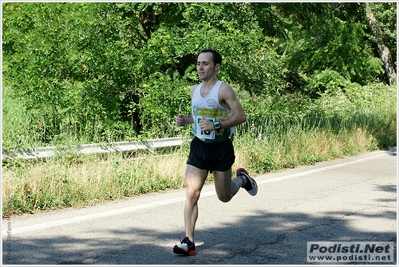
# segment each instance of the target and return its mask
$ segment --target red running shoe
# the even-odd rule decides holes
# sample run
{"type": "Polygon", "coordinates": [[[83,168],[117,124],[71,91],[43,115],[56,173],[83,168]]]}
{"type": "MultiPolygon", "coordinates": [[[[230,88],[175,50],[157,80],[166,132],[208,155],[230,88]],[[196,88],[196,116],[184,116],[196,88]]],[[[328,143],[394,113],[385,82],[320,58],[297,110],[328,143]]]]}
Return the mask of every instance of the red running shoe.
{"type": "Polygon", "coordinates": [[[186,256],[191,256],[196,255],[195,243],[190,241],[188,237],[185,237],[181,242],[181,244],[176,244],[173,249],[173,252],[177,254],[182,254],[186,256]]]}
{"type": "Polygon", "coordinates": [[[253,178],[249,176],[248,172],[243,168],[239,168],[238,170],[237,168],[236,175],[238,177],[244,177],[246,181],[242,187],[246,189],[246,190],[250,195],[254,196],[256,195],[258,191],[258,187],[256,182],[253,178]]]}

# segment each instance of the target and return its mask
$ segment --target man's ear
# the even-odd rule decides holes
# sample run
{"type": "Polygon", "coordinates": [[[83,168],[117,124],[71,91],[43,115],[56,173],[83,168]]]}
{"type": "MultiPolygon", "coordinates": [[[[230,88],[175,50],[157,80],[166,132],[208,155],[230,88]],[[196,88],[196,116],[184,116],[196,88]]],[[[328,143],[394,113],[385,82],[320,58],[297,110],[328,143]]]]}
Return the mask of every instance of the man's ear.
{"type": "Polygon", "coordinates": [[[215,70],[218,71],[220,69],[221,65],[220,63],[219,63],[215,65],[215,70]]]}

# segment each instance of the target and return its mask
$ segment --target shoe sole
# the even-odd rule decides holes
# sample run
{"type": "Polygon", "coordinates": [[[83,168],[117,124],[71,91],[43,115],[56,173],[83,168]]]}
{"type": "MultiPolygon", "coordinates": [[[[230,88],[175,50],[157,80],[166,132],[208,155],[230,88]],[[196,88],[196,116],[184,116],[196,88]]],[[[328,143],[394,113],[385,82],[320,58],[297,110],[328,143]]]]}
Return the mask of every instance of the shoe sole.
{"type": "Polygon", "coordinates": [[[196,255],[196,251],[195,250],[191,250],[187,251],[182,249],[176,245],[173,249],[173,252],[177,254],[181,254],[187,256],[192,256],[196,255]]]}

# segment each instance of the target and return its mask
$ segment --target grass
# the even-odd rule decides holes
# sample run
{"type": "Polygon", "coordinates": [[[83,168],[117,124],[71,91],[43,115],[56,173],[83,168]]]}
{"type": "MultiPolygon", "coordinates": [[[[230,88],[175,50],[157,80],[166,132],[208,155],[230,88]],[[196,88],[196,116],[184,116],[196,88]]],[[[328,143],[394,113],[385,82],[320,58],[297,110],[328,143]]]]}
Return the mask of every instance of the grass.
{"type": "MultiPolygon", "coordinates": [[[[80,207],[151,192],[184,187],[184,175],[189,147],[188,143],[167,153],[148,151],[134,157],[118,154],[97,156],[69,154],[44,160],[28,161],[19,160],[3,161],[2,175],[3,216],[69,207],[80,207]]],[[[247,123],[239,127],[234,140],[236,160],[232,168],[245,167],[253,176],[267,172],[348,156],[396,145],[396,101],[394,95],[395,90],[391,90],[389,95],[385,92],[381,93],[381,102],[376,97],[372,104],[345,103],[344,108],[333,112],[331,106],[338,102],[330,98],[322,99],[314,106],[308,108],[307,112],[287,115],[265,114],[258,116],[249,116],[247,123]],[[327,102],[328,107],[319,108],[327,102]]]]}
{"type": "Polygon", "coordinates": [[[66,207],[75,207],[99,203],[107,200],[118,199],[159,190],[183,187],[184,183],[182,176],[184,172],[184,157],[182,153],[177,152],[170,155],[156,157],[136,159],[127,158],[120,154],[101,156],[91,156],[77,155],[68,159],[62,158],[57,158],[32,162],[10,162],[6,168],[3,167],[3,213],[8,215],[66,207]]]}
{"type": "Polygon", "coordinates": [[[2,95],[2,147],[21,147],[25,148],[34,147],[38,145],[38,143],[34,141],[31,133],[28,126],[32,120],[32,116],[26,116],[26,110],[22,101],[11,96],[11,92],[7,88],[3,88],[2,95]]]}

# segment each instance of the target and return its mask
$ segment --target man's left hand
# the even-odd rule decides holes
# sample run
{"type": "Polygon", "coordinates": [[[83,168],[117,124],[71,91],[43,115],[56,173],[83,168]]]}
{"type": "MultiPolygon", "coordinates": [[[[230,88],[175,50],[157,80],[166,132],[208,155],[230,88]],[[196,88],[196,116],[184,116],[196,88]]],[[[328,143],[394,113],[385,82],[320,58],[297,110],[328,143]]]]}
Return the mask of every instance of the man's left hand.
{"type": "Polygon", "coordinates": [[[204,117],[202,117],[201,122],[200,120],[199,125],[201,129],[201,131],[210,131],[214,130],[214,126],[212,121],[208,120],[204,117]]]}

